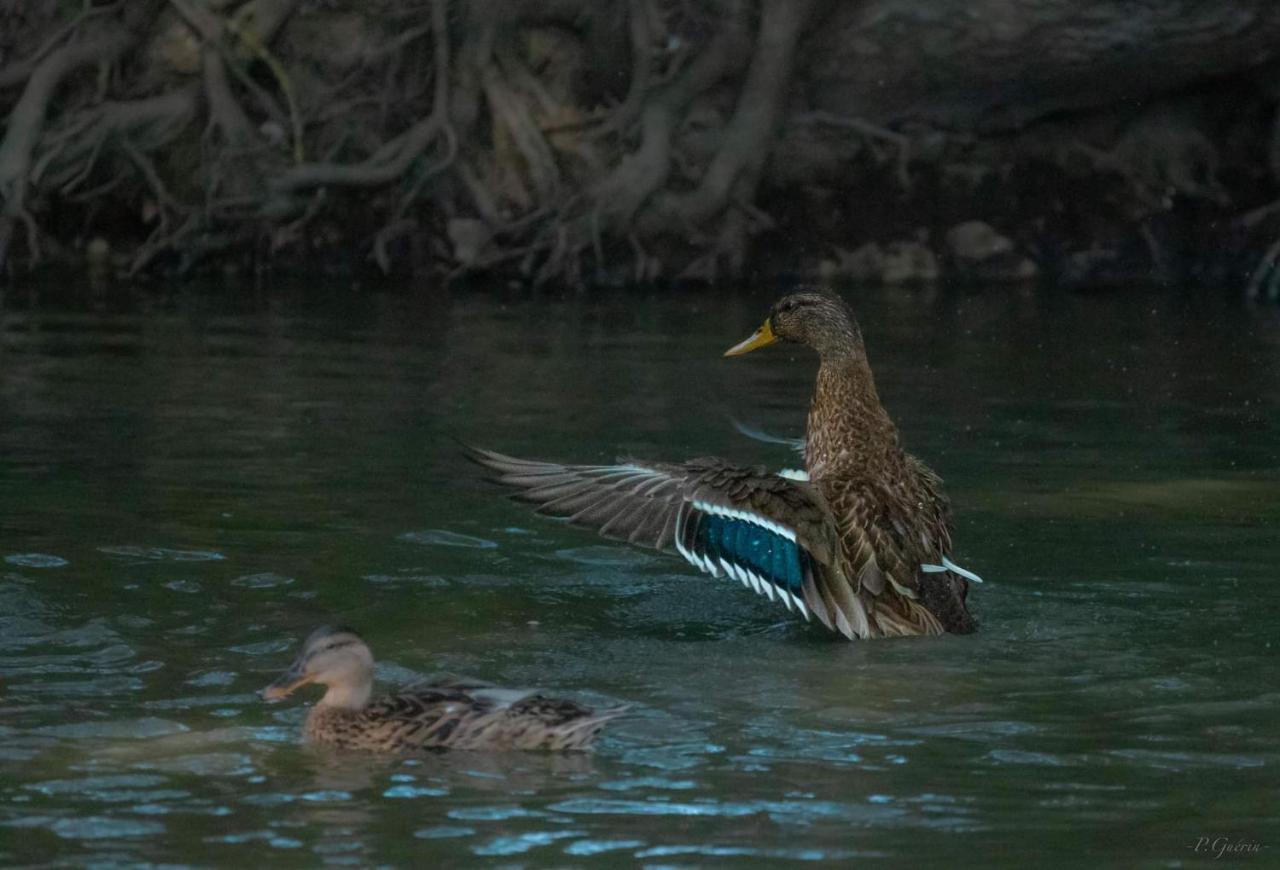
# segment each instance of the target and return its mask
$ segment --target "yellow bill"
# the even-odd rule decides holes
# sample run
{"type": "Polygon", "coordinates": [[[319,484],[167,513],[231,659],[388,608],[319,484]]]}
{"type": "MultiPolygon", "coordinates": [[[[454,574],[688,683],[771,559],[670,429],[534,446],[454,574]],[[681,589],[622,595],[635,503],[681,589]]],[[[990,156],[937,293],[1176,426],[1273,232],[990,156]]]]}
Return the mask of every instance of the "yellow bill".
{"type": "Polygon", "coordinates": [[[778,341],[778,338],[772,329],[771,320],[766,319],[764,323],[748,338],[725,351],[724,356],[734,356],[744,354],[762,347],[770,345],[778,341]]]}

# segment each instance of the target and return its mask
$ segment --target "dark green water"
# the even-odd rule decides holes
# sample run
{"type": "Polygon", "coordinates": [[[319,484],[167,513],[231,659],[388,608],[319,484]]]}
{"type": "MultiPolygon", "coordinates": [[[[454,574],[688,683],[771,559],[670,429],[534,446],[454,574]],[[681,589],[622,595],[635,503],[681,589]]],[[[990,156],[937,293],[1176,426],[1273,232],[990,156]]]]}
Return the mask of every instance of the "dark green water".
{"type": "Polygon", "coordinates": [[[883,395],[910,448],[941,471],[957,509],[957,560],[988,578],[970,597],[983,628],[973,637],[843,644],[733,584],[699,576],[676,559],[609,545],[502,500],[456,452],[453,437],[542,458],[605,462],[620,454],[675,459],[710,453],[782,466],[793,457],[733,432],[731,414],[787,435],[801,431],[814,367],[807,354],[773,348],[736,361],[718,355],[759,323],[773,294],[521,301],[493,295],[358,295],[337,289],[307,293],[183,292],[118,299],[40,301],[11,290],[0,309],[0,864],[355,865],[721,866],[833,861],[881,866],[1190,866],[1214,862],[1191,848],[1203,836],[1259,844],[1247,866],[1279,866],[1280,654],[1280,320],[1272,313],[1158,297],[1066,297],[995,290],[972,296],[854,292],[883,395]],[[450,754],[401,759],[337,756],[297,745],[303,702],[267,707],[255,697],[312,627],[335,620],[358,626],[378,655],[385,684],[439,669],[554,689],[593,703],[631,702],[636,709],[585,756],[450,754]]]}

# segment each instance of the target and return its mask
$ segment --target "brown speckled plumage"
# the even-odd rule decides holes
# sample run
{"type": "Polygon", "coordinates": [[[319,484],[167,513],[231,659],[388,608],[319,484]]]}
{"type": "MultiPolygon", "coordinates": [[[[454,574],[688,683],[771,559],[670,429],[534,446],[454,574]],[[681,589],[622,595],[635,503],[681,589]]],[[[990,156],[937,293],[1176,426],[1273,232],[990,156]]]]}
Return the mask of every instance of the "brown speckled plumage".
{"type": "Polygon", "coordinates": [[[880,403],[858,325],[845,304],[831,293],[802,290],[778,300],[761,330],[729,352],[742,353],[782,339],[806,344],[818,352],[820,361],[804,446],[807,481],[784,478],[759,468],[739,468],[717,459],[698,459],[680,465],[631,461],[617,466],[575,466],[522,460],[483,450],[471,450],[472,458],[500,474],[497,479],[546,512],[635,544],[676,551],[705,572],[733,578],[850,638],[972,632],[975,625],[965,603],[969,583],[947,559],[951,549],[950,508],[937,475],[900,445],[896,427],[880,403]]]}
{"type": "Polygon", "coordinates": [[[317,705],[308,713],[304,733],[309,741],[354,750],[401,752],[434,748],[481,750],[580,750],[588,747],[608,720],[619,714],[615,710],[596,715],[592,710],[569,701],[533,695],[504,707],[489,699],[480,691],[423,688],[410,694],[396,694],[377,698],[358,711],[317,705]]]}
{"type": "Polygon", "coordinates": [[[902,449],[896,427],[880,402],[859,327],[843,302],[828,293],[801,293],[781,299],[770,317],[778,334],[808,343],[819,351],[820,363],[807,426],[805,456],[810,479],[830,506],[842,540],[843,571],[860,604],[851,613],[867,616],[868,624],[857,628],[860,636],[937,634],[947,631],[962,633],[974,630],[972,619],[963,605],[966,581],[952,574],[922,575],[919,566],[939,563],[951,550],[950,504],[941,491],[941,480],[927,465],[902,449]],[[821,339],[814,339],[816,320],[826,325],[821,339]],[[930,590],[927,598],[921,594],[925,586],[945,587],[930,590]],[[958,609],[947,601],[960,594],[958,609]]]}
{"type": "Polygon", "coordinates": [[[304,728],[305,740],[342,749],[381,752],[407,752],[430,749],[495,750],[587,750],[606,723],[622,714],[626,708],[614,708],[597,712],[573,702],[526,691],[497,688],[479,682],[455,678],[418,684],[398,693],[368,700],[372,683],[372,658],[363,642],[351,630],[322,628],[311,634],[290,670],[264,692],[269,699],[279,699],[307,682],[320,682],[330,687],[325,697],[309,711],[304,728]]]}

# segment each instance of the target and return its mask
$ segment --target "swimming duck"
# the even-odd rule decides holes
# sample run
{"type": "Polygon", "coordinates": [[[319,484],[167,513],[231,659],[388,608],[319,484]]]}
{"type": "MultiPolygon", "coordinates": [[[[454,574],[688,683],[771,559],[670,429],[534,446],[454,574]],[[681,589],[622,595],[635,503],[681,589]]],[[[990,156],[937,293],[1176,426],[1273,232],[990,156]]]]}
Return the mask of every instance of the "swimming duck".
{"type": "Polygon", "coordinates": [[[951,512],[938,475],[901,447],[897,429],[879,400],[859,324],[842,299],[822,289],[801,288],[777,301],[759,330],[724,353],[735,357],[781,341],[802,343],[818,353],[819,367],[804,440],[804,471],[777,474],[706,457],[679,464],[629,461],[616,465],[569,465],[519,459],[488,450],[469,448],[471,458],[497,473],[496,480],[516,490],[515,497],[535,503],[539,512],[562,517],[614,539],[677,553],[702,572],[733,580],[848,639],[972,632],[976,625],[965,604],[969,583],[981,578],[951,561],[951,512]]]}
{"type": "Polygon", "coordinates": [[[367,644],[351,629],[322,627],[310,634],[290,668],[262,692],[268,701],[281,700],[305,684],[318,683],[327,687],[326,693],[307,716],[303,734],[308,741],[351,750],[398,752],[436,748],[482,750],[586,750],[607,722],[626,711],[621,707],[597,712],[567,700],[546,697],[531,691],[503,689],[457,677],[415,685],[401,692],[371,700],[373,681],[373,657],[367,644]]]}

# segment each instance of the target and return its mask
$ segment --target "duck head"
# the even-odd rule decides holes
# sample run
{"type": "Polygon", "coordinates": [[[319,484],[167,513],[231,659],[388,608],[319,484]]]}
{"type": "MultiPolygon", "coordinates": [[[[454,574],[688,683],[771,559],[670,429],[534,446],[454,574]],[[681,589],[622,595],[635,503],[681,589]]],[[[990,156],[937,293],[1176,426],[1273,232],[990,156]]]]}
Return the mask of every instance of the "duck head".
{"type": "Polygon", "coordinates": [[[263,698],[269,701],[282,700],[301,687],[311,683],[323,684],[328,690],[319,704],[354,709],[362,708],[368,701],[372,690],[373,676],[373,656],[367,645],[354,631],[346,628],[321,627],[313,632],[305,641],[300,652],[288,670],[263,690],[263,698]]]}
{"type": "Polygon", "coordinates": [[[860,330],[848,306],[837,296],[826,290],[811,288],[801,288],[779,299],[774,305],[765,321],[751,336],[727,350],[724,356],[737,356],[782,341],[796,342],[811,347],[824,357],[857,350],[863,345],[860,330]]]}

